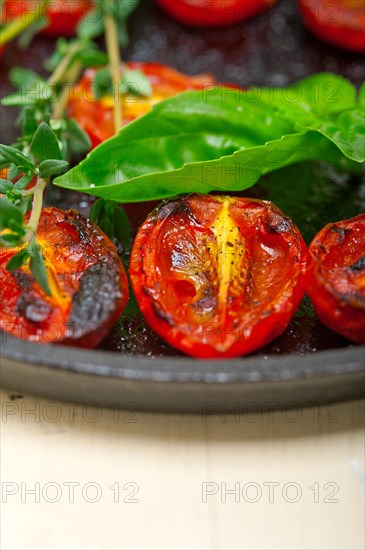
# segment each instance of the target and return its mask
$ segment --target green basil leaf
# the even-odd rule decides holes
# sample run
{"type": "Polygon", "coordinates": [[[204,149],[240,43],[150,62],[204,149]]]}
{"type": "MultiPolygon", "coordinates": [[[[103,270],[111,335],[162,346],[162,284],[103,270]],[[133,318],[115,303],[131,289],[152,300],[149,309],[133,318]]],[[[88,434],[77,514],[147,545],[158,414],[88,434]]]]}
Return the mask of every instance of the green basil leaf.
{"type": "Polygon", "coordinates": [[[356,89],[349,81],[342,77],[331,73],[319,73],[308,77],[296,83],[284,88],[253,88],[248,91],[252,98],[256,97],[259,101],[265,101],[276,108],[279,112],[295,123],[302,123],[306,124],[321,119],[327,115],[353,106],[356,102],[356,89]]]}
{"type": "Polygon", "coordinates": [[[6,194],[9,190],[13,189],[14,184],[10,181],[5,179],[0,179],[0,193],[2,194],[6,194]]]}
{"type": "MultiPolygon", "coordinates": [[[[17,149],[13,147],[1,144],[0,145],[0,152],[3,158],[14,164],[17,168],[23,170],[27,172],[29,171],[34,172],[35,168],[34,164],[30,161],[17,149]]],[[[11,180],[10,176],[9,177],[11,180]]]]}
{"type": "Polygon", "coordinates": [[[40,163],[39,168],[39,173],[40,177],[46,179],[52,176],[60,174],[66,170],[69,165],[69,163],[63,160],[47,159],[40,163]]]}
{"type": "Polygon", "coordinates": [[[353,108],[329,115],[322,121],[314,123],[306,128],[316,130],[329,139],[339,148],[346,157],[358,162],[365,162],[365,133],[364,112],[359,108],[353,108]]]}
{"type": "Polygon", "coordinates": [[[27,262],[29,258],[29,254],[27,248],[24,248],[15,254],[9,261],[6,266],[6,270],[9,271],[13,271],[20,268],[22,266],[27,262]]]}
{"type": "Polygon", "coordinates": [[[122,87],[122,91],[127,91],[135,95],[139,95],[148,97],[152,95],[153,90],[150,82],[148,78],[139,70],[133,70],[129,69],[125,66],[123,69],[122,79],[121,81],[122,87]]]}
{"type": "Polygon", "coordinates": [[[29,266],[32,273],[36,281],[42,289],[47,295],[51,296],[51,292],[48,281],[46,267],[45,268],[44,258],[40,247],[38,243],[32,241],[28,247],[28,251],[30,258],[30,262],[29,266]]]}
{"type": "Polygon", "coordinates": [[[365,108],[365,80],[360,88],[358,96],[358,101],[361,107],[364,108],[365,108]]]}
{"type": "Polygon", "coordinates": [[[50,159],[62,160],[62,156],[61,152],[56,135],[52,130],[48,124],[42,122],[38,127],[33,137],[30,147],[31,151],[40,163],[45,160],[50,159]]]}
{"type": "Polygon", "coordinates": [[[256,100],[241,91],[222,88],[215,88],[200,92],[187,92],[155,105],[152,111],[123,128],[118,135],[103,143],[91,152],[85,160],[66,174],[57,178],[54,184],[118,202],[135,202],[166,198],[189,192],[236,191],[251,187],[264,173],[304,160],[324,160],[344,169],[357,170],[355,163],[348,161],[324,133],[308,129],[297,131],[291,116],[287,118],[277,108],[266,101],[256,100]]]}

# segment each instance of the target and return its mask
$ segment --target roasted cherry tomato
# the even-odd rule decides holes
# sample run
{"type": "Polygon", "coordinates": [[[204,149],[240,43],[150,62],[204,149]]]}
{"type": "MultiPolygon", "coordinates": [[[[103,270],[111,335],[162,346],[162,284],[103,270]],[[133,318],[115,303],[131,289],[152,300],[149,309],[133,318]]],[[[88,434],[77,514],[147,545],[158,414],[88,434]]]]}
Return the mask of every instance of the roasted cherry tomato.
{"type": "Polygon", "coordinates": [[[133,288],[140,308],[146,320],[155,331],[172,345],[188,354],[203,358],[240,356],[254,351],[271,341],[285,330],[304,293],[302,281],[306,265],[306,246],[297,227],[270,201],[222,196],[192,195],[184,198],[166,202],[150,214],[139,230],[132,250],[130,272],[133,288]]]}
{"type": "Polygon", "coordinates": [[[250,0],[248,3],[242,0],[155,0],[167,13],[180,22],[189,26],[225,26],[248,19],[253,16],[271,7],[275,4],[276,0],[250,0]]]}
{"type": "Polygon", "coordinates": [[[19,16],[26,12],[32,12],[38,10],[40,17],[45,17],[48,22],[47,26],[40,32],[43,36],[56,37],[60,36],[69,37],[74,35],[77,24],[93,6],[93,0],[52,0],[49,5],[42,8],[41,2],[34,0],[5,0],[4,5],[4,18],[6,22],[19,16]]]}
{"type": "Polygon", "coordinates": [[[307,290],[319,318],[323,323],[335,332],[344,336],[355,343],[365,343],[365,213],[354,218],[327,225],[316,235],[309,248],[309,260],[307,276],[307,290]]]}
{"type": "Polygon", "coordinates": [[[43,343],[47,342],[88,347],[94,347],[106,336],[120,315],[128,300],[128,285],[125,272],[114,246],[99,228],[75,211],[64,211],[54,208],[43,209],[37,232],[37,237],[45,260],[52,297],[47,296],[35,281],[27,265],[12,272],[6,271],[6,264],[18,249],[1,249],[0,254],[0,270],[2,283],[0,293],[0,328],[5,332],[25,340],[43,343]]]}
{"type": "MultiPolygon", "coordinates": [[[[202,89],[202,86],[213,82],[213,78],[209,75],[203,74],[196,76],[190,76],[184,75],[169,67],[156,63],[148,63],[128,62],[128,68],[142,71],[148,78],[152,86],[153,92],[152,97],[136,97],[132,95],[126,95],[122,97],[123,103],[123,123],[126,124],[148,112],[155,103],[184,91],[202,89]]],[[[94,147],[106,139],[114,135],[113,109],[114,101],[111,96],[105,96],[99,97],[93,82],[95,75],[95,69],[88,69],[73,92],[68,109],[68,115],[76,120],[89,136],[94,147]]]]}
{"type": "Polygon", "coordinates": [[[346,49],[361,52],[365,52],[365,15],[364,0],[299,0],[299,5],[302,17],[305,23],[312,32],[320,38],[328,42],[346,49]]]}

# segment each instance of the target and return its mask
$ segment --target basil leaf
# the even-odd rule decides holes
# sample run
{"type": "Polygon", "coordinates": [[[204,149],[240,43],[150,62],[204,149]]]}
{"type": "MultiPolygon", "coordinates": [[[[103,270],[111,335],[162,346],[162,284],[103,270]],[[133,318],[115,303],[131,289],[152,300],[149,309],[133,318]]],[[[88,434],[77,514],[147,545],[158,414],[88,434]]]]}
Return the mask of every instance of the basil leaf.
{"type": "Polygon", "coordinates": [[[301,80],[296,83],[284,88],[251,88],[248,93],[257,98],[261,101],[265,101],[274,106],[282,115],[296,123],[306,123],[321,119],[327,115],[353,106],[356,102],[356,89],[349,81],[342,77],[331,73],[319,73],[301,80]]]}
{"type": "Polygon", "coordinates": [[[15,254],[9,261],[6,266],[6,270],[9,271],[13,271],[20,268],[23,265],[27,262],[29,258],[29,254],[27,248],[24,248],[15,254]]]}
{"type": "Polygon", "coordinates": [[[39,168],[39,173],[40,177],[46,179],[52,176],[60,174],[66,170],[69,164],[68,162],[63,160],[47,159],[40,163],[39,168]]]}
{"type": "Polygon", "coordinates": [[[358,97],[358,101],[361,107],[364,108],[365,108],[365,81],[364,81],[359,91],[358,97]]]}
{"type": "Polygon", "coordinates": [[[358,162],[364,162],[365,158],[365,133],[364,112],[358,108],[354,108],[337,113],[333,113],[324,120],[314,123],[306,128],[316,130],[329,139],[339,148],[346,157],[358,162]]]}
{"type": "MultiPolygon", "coordinates": [[[[66,174],[56,179],[54,183],[59,186],[81,191],[117,202],[135,202],[166,198],[189,192],[236,191],[251,187],[263,174],[294,163],[307,160],[324,160],[344,169],[358,171],[358,165],[343,156],[342,152],[350,159],[359,160],[358,130],[353,134],[344,127],[345,123],[333,107],[327,108],[327,119],[312,114],[313,125],[303,114],[303,108],[299,106],[297,121],[294,120],[294,106],[289,114],[281,108],[281,104],[271,104],[265,99],[253,100],[252,96],[241,91],[223,88],[214,88],[201,92],[186,92],[155,105],[152,111],[123,128],[118,135],[103,143],[91,152],[85,160],[66,174]],[[342,139],[341,151],[338,147],[340,137],[334,136],[331,128],[324,124],[333,120],[342,128],[347,141],[342,139]]],[[[346,85],[347,91],[352,95],[352,88],[346,85]]]]}
{"type": "Polygon", "coordinates": [[[47,159],[51,159],[62,160],[62,156],[61,152],[56,135],[52,130],[48,124],[41,122],[33,136],[30,149],[39,162],[41,162],[47,159]]]}
{"type": "Polygon", "coordinates": [[[32,273],[36,281],[42,289],[47,295],[51,296],[51,292],[48,281],[47,277],[47,273],[42,252],[40,247],[38,243],[32,241],[28,247],[28,251],[30,258],[30,262],[29,266],[32,273]]]}
{"type": "Polygon", "coordinates": [[[13,147],[1,144],[0,145],[0,152],[3,158],[14,164],[17,168],[26,171],[26,172],[30,171],[34,172],[35,168],[34,164],[27,159],[19,150],[13,147]]]}

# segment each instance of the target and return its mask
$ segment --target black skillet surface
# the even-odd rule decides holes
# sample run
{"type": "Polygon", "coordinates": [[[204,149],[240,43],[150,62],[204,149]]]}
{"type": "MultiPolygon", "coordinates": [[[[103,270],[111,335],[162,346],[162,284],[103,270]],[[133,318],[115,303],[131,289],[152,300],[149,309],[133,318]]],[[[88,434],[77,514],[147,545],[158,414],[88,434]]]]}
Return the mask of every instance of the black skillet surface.
{"type": "MultiPolygon", "coordinates": [[[[364,388],[364,370],[365,348],[355,346],[327,329],[318,321],[308,300],[305,300],[283,335],[261,351],[249,357],[227,361],[198,361],[183,356],[165,344],[148,328],[139,315],[123,319],[97,350],[88,351],[47,345],[41,346],[19,341],[4,335],[1,344],[1,382],[6,387],[72,401],[93,402],[107,406],[122,405],[133,402],[135,408],[157,411],[200,412],[207,402],[209,411],[233,410],[252,402],[261,408],[320,403],[362,396],[364,388]]],[[[124,59],[164,62],[186,73],[211,72],[222,82],[236,82],[242,85],[285,85],[318,71],[330,71],[344,75],[357,85],[365,78],[363,57],[336,49],[317,40],[303,27],[294,0],[283,0],[274,9],[246,22],[222,29],[189,29],[174,22],[162,13],[151,0],[143,0],[129,22],[130,45],[124,53],[124,59]]],[[[307,243],[321,227],[330,221],[350,217],[365,210],[365,188],[363,179],[339,173],[324,165],[317,163],[299,165],[278,171],[266,177],[247,194],[272,200],[296,221],[307,243]]],[[[52,42],[37,38],[26,52],[14,48],[8,50],[1,66],[2,96],[11,91],[5,76],[12,65],[21,65],[40,70],[43,60],[53,49],[52,42]]],[[[75,207],[86,215],[93,199],[88,196],[50,188],[46,201],[64,208],[75,207]]],[[[11,109],[1,109],[1,142],[11,143],[17,135],[14,126],[15,111],[11,109]]],[[[151,204],[126,207],[133,226],[137,228],[152,208],[151,204]]]]}

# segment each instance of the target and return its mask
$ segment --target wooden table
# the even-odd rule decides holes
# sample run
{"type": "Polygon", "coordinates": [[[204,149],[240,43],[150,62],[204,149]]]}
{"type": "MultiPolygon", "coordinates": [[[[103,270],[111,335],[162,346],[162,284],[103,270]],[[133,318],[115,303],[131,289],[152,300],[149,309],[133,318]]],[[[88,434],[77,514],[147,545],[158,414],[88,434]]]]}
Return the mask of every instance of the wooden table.
{"type": "Polygon", "coordinates": [[[262,413],[255,411],[235,416],[188,416],[145,414],[138,412],[105,410],[93,405],[71,405],[3,391],[1,395],[2,416],[1,431],[1,548],[6,549],[192,549],[364,549],[364,402],[358,401],[318,408],[262,413]]]}

